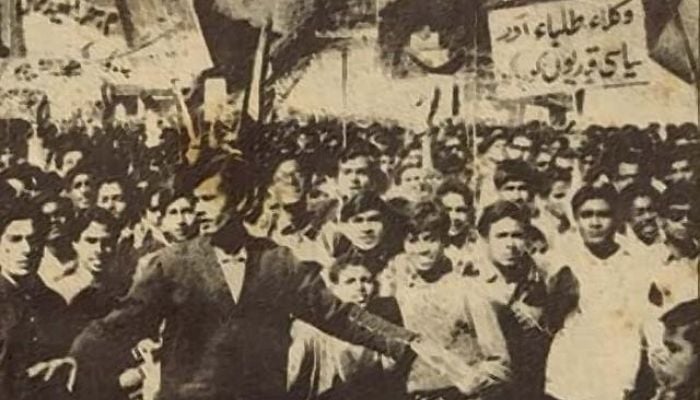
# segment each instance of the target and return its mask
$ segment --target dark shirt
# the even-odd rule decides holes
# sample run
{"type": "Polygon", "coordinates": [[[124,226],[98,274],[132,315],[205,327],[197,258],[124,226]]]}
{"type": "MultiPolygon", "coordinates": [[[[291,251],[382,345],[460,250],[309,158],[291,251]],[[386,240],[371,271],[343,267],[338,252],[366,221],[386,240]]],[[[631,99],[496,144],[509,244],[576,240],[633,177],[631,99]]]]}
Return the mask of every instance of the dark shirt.
{"type": "Polygon", "coordinates": [[[16,287],[4,277],[0,275],[0,399],[24,400],[37,399],[61,399],[65,394],[58,379],[45,384],[40,379],[30,380],[25,370],[37,363],[49,359],[63,356],[66,348],[61,346],[61,340],[55,329],[56,316],[60,314],[60,310],[65,304],[59,296],[48,288],[35,276],[24,279],[16,287]]]}

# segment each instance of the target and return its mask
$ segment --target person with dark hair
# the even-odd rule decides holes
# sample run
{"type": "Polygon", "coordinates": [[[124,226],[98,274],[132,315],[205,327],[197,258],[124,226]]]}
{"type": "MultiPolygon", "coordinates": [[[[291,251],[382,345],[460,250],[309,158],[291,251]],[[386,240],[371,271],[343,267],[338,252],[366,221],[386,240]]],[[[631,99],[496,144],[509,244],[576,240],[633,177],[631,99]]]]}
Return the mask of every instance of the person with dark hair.
{"type": "Polygon", "coordinates": [[[204,235],[162,250],[133,283],[130,291],[114,310],[103,318],[92,322],[75,340],[67,357],[48,361],[36,367],[35,374],[49,376],[58,369],[68,366],[72,376],[79,374],[78,382],[114,382],[120,366],[104,362],[132,348],[138,341],[154,332],[165,318],[163,350],[161,355],[162,383],[158,399],[215,399],[236,396],[272,399],[285,397],[290,315],[300,318],[343,340],[364,345],[400,360],[412,349],[420,354],[431,348],[430,342],[414,342],[417,335],[374,316],[351,304],[345,304],[328,292],[316,264],[296,260],[289,249],[275,246],[263,239],[255,240],[248,235],[241,221],[247,205],[249,165],[241,159],[228,159],[212,166],[201,166],[194,181],[197,210],[201,211],[204,235]],[[99,367],[100,376],[89,377],[93,367],[99,367]],[[240,371],[232,380],[232,370],[240,371]]]}
{"type": "Polygon", "coordinates": [[[697,184],[697,179],[698,173],[693,163],[693,154],[689,145],[681,147],[673,147],[664,149],[660,152],[659,163],[659,178],[668,186],[681,182],[685,182],[693,184],[697,184]]]}
{"type": "Polygon", "coordinates": [[[28,376],[26,370],[36,362],[61,354],[53,352],[53,342],[55,333],[51,324],[56,315],[56,310],[61,308],[61,299],[42,283],[37,274],[43,251],[48,225],[46,219],[34,205],[22,203],[9,208],[0,208],[0,398],[38,400],[49,398],[54,399],[65,399],[67,395],[56,381],[45,382],[28,376]]]}
{"type": "Polygon", "coordinates": [[[616,234],[619,222],[618,196],[614,187],[608,185],[600,187],[584,186],[577,191],[572,200],[572,210],[581,237],[567,237],[568,245],[552,257],[554,265],[569,265],[579,283],[578,308],[565,322],[563,329],[554,337],[547,365],[547,392],[557,398],[570,400],[600,398],[622,398],[633,386],[638,363],[635,347],[638,341],[638,333],[648,307],[645,300],[651,280],[652,267],[638,263],[635,257],[619,244],[616,234]],[[593,347],[586,344],[592,342],[600,344],[593,347]],[[577,363],[571,364],[571,357],[575,357],[577,363]],[[596,382],[595,388],[590,386],[589,382],[596,382]]]}
{"type": "Polygon", "coordinates": [[[474,197],[470,190],[464,185],[455,181],[446,181],[436,190],[436,196],[440,204],[450,218],[450,227],[448,233],[447,243],[444,251],[446,256],[450,259],[454,266],[459,271],[465,271],[471,261],[473,243],[475,238],[474,223],[475,212],[473,203],[474,197]]]}
{"type": "MultiPolygon", "coordinates": [[[[298,320],[293,323],[291,330],[292,341],[289,351],[289,366],[288,370],[290,399],[312,399],[321,396],[329,398],[351,398],[358,395],[365,399],[401,399],[405,392],[405,384],[400,378],[405,378],[402,373],[405,368],[397,368],[394,361],[364,347],[348,344],[318,330],[305,322],[298,320]]],[[[401,314],[396,300],[391,297],[377,297],[377,275],[384,266],[371,257],[354,253],[348,253],[337,260],[329,269],[329,289],[342,301],[355,304],[398,325],[403,325],[401,314]]]]}
{"type": "Polygon", "coordinates": [[[454,396],[458,398],[477,394],[488,395],[482,391],[494,390],[506,383],[509,367],[509,357],[494,308],[471,281],[464,279],[454,271],[451,261],[445,256],[443,251],[448,235],[450,223],[448,216],[437,204],[426,202],[413,205],[409,211],[403,252],[395,257],[379,278],[381,295],[396,297],[406,326],[435,341],[468,365],[470,370],[460,370],[466,376],[476,376],[471,385],[457,389],[454,384],[419,360],[415,362],[409,373],[407,385],[411,394],[419,396],[454,396]]]}
{"type": "Polygon", "coordinates": [[[547,241],[550,247],[557,246],[558,239],[561,235],[566,233],[571,229],[573,217],[569,209],[569,204],[572,194],[572,173],[567,170],[556,168],[552,168],[544,177],[537,200],[539,214],[533,219],[532,224],[538,227],[544,234],[547,241]]]}
{"type": "Polygon", "coordinates": [[[647,183],[634,183],[623,190],[620,195],[620,206],[622,210],[624,220],[629,228],[630,232],[626,235],[622,235],[623,244],[629,247],[635,255],[639,252],[647,252],[650,257],[660,249],[659,245],[664,241],[661,232],[658,211],[658,207],[661,194],[654,187],[647,183]]]}
{"type": "Polygon", "coordinates": [[[700,301],[696,298],[677,304],[652,322],[659,331],[658,343],[650,342],[649,337],[645,336],[648,346],[642,347],[641,364],[637,379],[635,390],[630,397],[631,400],[696,400],[700,397],[700,301]]]}
{"type": "Polygon", "coordinates": [[[648,299],[657,311],[657,315],[670,309],[678,304],[698,297],[698,288],[697,283],[700,278],[698,267],[700,263],[700,246],[694,232],[698,223],[696,211],[698,195],[693,186],[685,182],[681,182],[666,189],[661,197],[659,213],[661,217],[661,222],[665,235],[664,245],[658,252],[657,256],[659,269],[655,270],[648,294],[648,299]]]}
{"type": "Polygon", "coordinates": [[[396,173],[395,186],[392,191],[392,199],[398,198],[405,202],[412,203],[416,203],[429,200],[432,194],[431,187],[428,181],[428,171],[421,167],[408,164],[404,164],[397,169],[396,173]]]}
{"type": "Polygon", "coordinates": [[[81,212],[92,206],[94,199],[94,181],[95,179],[94,166],[86,162],[80,162],[64,177],[64,189],[63,193],[73,202],[73,205],[77,212],[81,212]]]}
{"type": "Polygon", "coordinates": [[[700,254],[700,247],[698,233],[699,218],[698,201],[700,194],[695,186],[686,182],[681,182],[667,188],[663,193],[660,200],[660,213],[662,225],[666,238],[666,244],[670,253],[669,260],[680,259],[697,260],[700,254]]]}
{"type": "Polygon", "coordinates": [[[509,160],[502,163],[497,167],[494,177],[494,183],[499,196],[500,200],[532,205],[537,185],[537,181],[536,172],[524,161],[509,160]]]}
{"type": "Polygon", "coordinates": [[[534,228],[530,224],[529,211],[516,203],[500,201],[486,207],[478,223],[478,229],[481,241],[474,267],[475,272],[467,278],[476,282],[491,303],[496,305],[497,315],[507,343],[513,372],[512,392],[507,398],[540,399],[544,397],[545,375],[545,364],[552,337],[561,327],[565,318],[574,309],[576,281],[569,267],[550,271],[543,265],[539,265],[528,252],[528,231],[534,228]]]}

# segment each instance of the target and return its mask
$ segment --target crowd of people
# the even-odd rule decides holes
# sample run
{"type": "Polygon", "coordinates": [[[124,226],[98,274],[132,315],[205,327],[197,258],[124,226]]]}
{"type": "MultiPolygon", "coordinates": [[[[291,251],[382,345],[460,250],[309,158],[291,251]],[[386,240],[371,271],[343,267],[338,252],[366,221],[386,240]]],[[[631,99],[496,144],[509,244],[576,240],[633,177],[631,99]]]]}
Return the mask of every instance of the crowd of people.
{"type": "Polygon", "coordinates": [[[699,398],[700,306],[697,287],[700,264],[700,133],[696,124],[607,127],[557,128],[535,122],[516,127],[472,126],[449,120],[420,133],[389,124],[345,123],[335,119],[278,121],[232,133],[233,128],[222,122],[207,130],[214,139],[201,141],[193,158],[187,136],[175,128],[116,118],[68,123],[3,119],[0,134],[0,399],[359,399],[429,399],[672,400],[699,398]]]}

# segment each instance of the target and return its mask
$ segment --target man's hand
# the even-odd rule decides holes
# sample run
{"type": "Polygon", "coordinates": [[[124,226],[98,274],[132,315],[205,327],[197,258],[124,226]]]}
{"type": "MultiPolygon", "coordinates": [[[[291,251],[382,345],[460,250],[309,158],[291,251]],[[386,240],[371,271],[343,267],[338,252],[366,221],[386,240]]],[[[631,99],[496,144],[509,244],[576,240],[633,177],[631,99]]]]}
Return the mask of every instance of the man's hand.
{"type": "Polygon", "coordinates": [[[545,329],[541,326],[540,322],[543,313],[541,308],[528,305],[521,301],[517,301],[519,302],[514,303],[511,308],[514,314],[517,321],[524,327],[528,329],[537,329],[543,331],[545,329]]]}
{"type": "Polygon", "coordinates": [[[60,368],[69,367],[69,373],[66,387],[69,392],[73,392],[76,378],[77,368],[77,363],[75,359],[71,357],[65,357],[67,358],[54,359],[38,363],[27,369],[27,373],[30,379],[41,376],[45,382],[49,381],[60,368]]]}

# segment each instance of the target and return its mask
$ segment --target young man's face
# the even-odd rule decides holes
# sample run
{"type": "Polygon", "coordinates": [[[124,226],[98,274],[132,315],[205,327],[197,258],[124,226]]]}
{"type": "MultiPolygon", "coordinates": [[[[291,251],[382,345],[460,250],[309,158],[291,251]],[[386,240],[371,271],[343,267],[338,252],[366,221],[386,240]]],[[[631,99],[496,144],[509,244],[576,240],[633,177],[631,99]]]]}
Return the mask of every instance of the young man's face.
{"type": "Polygon", "coordinates": [[[486,157],[493,162],[498,163],[502,162],[506,157],[505,153],[506,141],[503,139],[498,139],[492,143],[487,152],[486,157]]]}
{"type": "Polygon", "coordinates": [[[692,208],[690,204],[672,204],[662,213],[664,230],[667,237],[682,242],[686,242],[692,239],[692,227],[691,214],[692,208]]]}
{"type": "Polygon", "coordinates": [[[304,192],[304,179],[298,162],[294,160],[288,160],[281,163],[277,168],[273,176],[271,188],[276,196],[283,205],[294,204],[298,202],[303,198],[304,192]]]}
{"type": "Polygon", "coordinates": [[[526,241],[524,228],[520,222],[511,218],[504,218],[492,224],[488,236],[488,250],[491,260],[496,264],[507,267],[515,266],[522,258],[526,250],[526,241]]]}
{"type": "Polygon", "coordinates": [[[193,205],[191,200],[185,197],[181,197],[176,199],[167,206],[161,218],[160,225],[160,229],[166,237],[173,242],[182,242],[194,236],[195,230],[195,214],[193,205]]]}
{"type": "Polygon", "coordinates": [[[63,164],[61,170],[63,174],[67,174],[69,172],[77,165],[79,161],[83,159],[83,153],[78,150],[73,150],[65,153],[63,157],[63,164]]]}
{"type": "Polygon", "coordinates": [[[516,203],[520,204],[524,204],[530,202],[531,198],[531,192],[529,187],[527,183],[523,181],[517,180],[510,180],[503,184],[499,190],[499,193],[502,200],[516,203]]]}
{"type": "Polygon", "coordinates": [[[640,165],[635,163],[620,162],[617,167],[616,175],[613,183],[616,189],[620,192],[627,187],[633,183],[639,178],[640,174],[640,165]]]}
{"type": "Polygon", "coordinates": [[[566,216],[566,206],[567,208],[566,200],[571,186],[571,182],[559,180],[553,182],[551,191],[547,197],[546,206],[547,210],[557,217],[562,218],[566,216]]]}
{"type": "Polygon", "coordinates": [[[0,236],[0,267],[4,273],[13,278],[17,278],[25,276],[35,271],[37,266],[42,249],[37,233],[34,221],[30,219],[22,219],[12,221],[8,224],[0,236]]]}
{"type": "Polygon", "coordinates": [[[375,210],[368,210],[361,213],[351,216],[347,221],[340,224],[340,228],[343,235],[356,247],[365,251],[375,248],[381,241],[384,230],[384,224],[379,211],[375,210]]]}
{"type": "Polygon", "coordinates": [[[692,167],[688,159],[680,159],[672,162],[669,168],[669,170],[665,178],[666,184],[673,184],[681,182],[687,182],[692,183],[693,179],[693,172],[692,167]]]}
{"type": "Polygon", "coordinates": [[[540,172],[546,172],[549,168],[553,158],[550,152],[542,151],[537,156],[535,160],[535,168],[540,172]]]}
{"type": "Polygon", "coordinates": [[[386,154],[382,154],[380,157],[379,161],[380,165],[380,170],[385,174],[390,177],[393,172],[395,167],[395,160],[393,156],[386,154]]]}
{"type": "Polygon", "coordinates": [[[359,156],[340,163],[338,173],[337,184],[340,195],[344,197],[351,197],[364,191],[370,186],[370,162],[368,158],[364,156],[359,156]]]}
{"type": "Polygon", "coordinates": [[[666,367],[665,376],[671,381],[667,382],[669,387],[673,388],[690,383],[698,379],[698,354],[691,342],[684,338],[684,335],[689,328],[686,326],[671,331],[666,328],[663,339],[668,358],[668,363],[666,367]]]}
{"type": "Polygon", "coordinates": [[[339,272],[338,277],[338,282],[333,284],[331,288],[332,292],[342,301],[348,303],[354,303],[365,308],[375,292],[376,284],[374,277],[366,267],[359,265],[349,265],[339,272]]]}
{"type": "Polygon", "coordinates": [[[122,186],[117,182],[108,182],[101,184],[98,190],[96,200],[96,206],[109,212],[117,219],[121,221],[125,217],[125,213],[127,206],[122,186]]]}
{"type": "Polygon", "coordinates": [[[226,212],[227,200],[226,195],[221,192],[220,188],[222,181],[221,175],[217,174],[204,180],[194,189],[195,207],[195,211],[201,234],[209,235],[214,233],[220,229],[228,220],[230,215],[226,212]]]}
{"type": "Polygon", "coordinates": [[[631,205],[630,216],[630,224],[633,231],[640,240],[649,244],[655,241],[659,234],[658,217],[655,206],[650,196],[639,196],[634,199],[631,205]]]}
{"type": "Polygon", "coordinates": [[[443,250],[443,245],[435,232],[420,232],[418,233],[409,233],[404,241],[404,249],[406,253],[414,263],[414,264],[419,271],[428,271],[432,269],[442,254],[443,250]]]}
{"type": "Polygon", "coordinates": [[[450,227],[449,234],[452,236],[456,236],[465,232],[470,226],[471,211],[468,206],[463,196],[457,193],[453,193],[449,192],[442,196],[441,201],[442,205],[445,209],[450,219],[450,227]]]}
{"type": "Polygon", "coordinates": [[[92,180],[90,175],[82,173],[83,174],[78,174],[73,178],[68,195],[76,209],[87,209],[90,205],[90,199],[92,192],[92,180]]]}
{"type": "Polygon", "coordinates": [[[414,201],[418,201],[428,195],[429,193],[427,182],[427,175],[426,171],[420,168],[407,168],[401,175],[401,186],[408,198],[414,201]]]}
{"type": "Polygon", "coordinates": [[[577,214],[577,219],[581,235],[585,243],[589,245],[600,245],[612,241],[615,229],[613,212],[610,204],[606,201],[602,199],[591,199],[584,202],[580,207],[577,214]]]}
{"type": "Polygon", "coordinates": [[[77,257],[78,264],[80,267],[96,273],[101,272],[115,251],[118,238],[116,232],[110,232],[107,226],[93,220],[80,235],[73,244],[77,257]]]}

